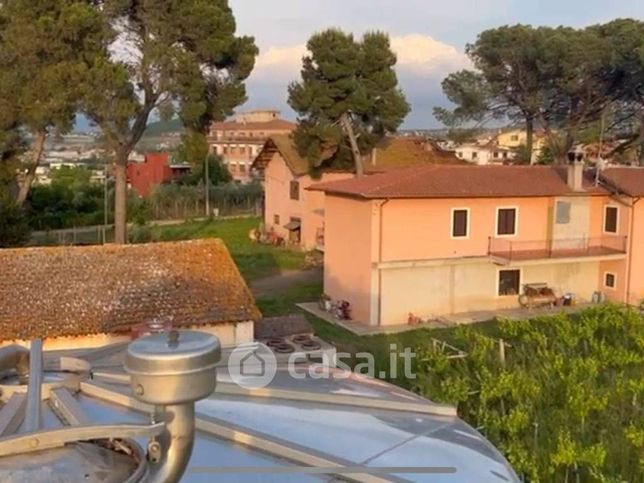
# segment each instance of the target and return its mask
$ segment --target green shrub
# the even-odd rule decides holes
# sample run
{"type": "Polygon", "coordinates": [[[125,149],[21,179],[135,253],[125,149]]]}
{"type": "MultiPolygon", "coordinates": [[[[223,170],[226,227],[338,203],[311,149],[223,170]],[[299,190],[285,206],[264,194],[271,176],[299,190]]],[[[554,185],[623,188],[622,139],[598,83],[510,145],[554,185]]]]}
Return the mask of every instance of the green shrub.
{"type": "Polygon", "coordinates": [[[0,195],[0,248],[14,247],[26,244],[30,236],[30,230],[23,210],[7,197],[0,195]]]}

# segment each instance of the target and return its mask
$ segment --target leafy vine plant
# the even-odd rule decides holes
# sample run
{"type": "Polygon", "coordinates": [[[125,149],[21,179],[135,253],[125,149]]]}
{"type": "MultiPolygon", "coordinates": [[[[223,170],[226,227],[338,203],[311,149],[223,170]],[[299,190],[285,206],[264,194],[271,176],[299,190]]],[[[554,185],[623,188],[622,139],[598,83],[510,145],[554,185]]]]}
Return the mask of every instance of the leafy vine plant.
{"type": "Polygon", "coordinates": [[[615,306],[603,306],[586,310],[576,315],[562,315],[538,318],[530,321],[501,321],[493,335],[475,327],[459,330],[452,343],[468,354],[465,358],[453,358],[431,347],[418,347],[418,377],[410,388],[432,399],[457,405],[460,416],[477,428],[501,450],[525,481],[578,483],[587,482],[640,482],[644,473],[644,413],[641,402],[644,391],[644,321],[639,311],[615,306]],[[500,358],[499,340],[503,340],[505,359],[500,358]]]}

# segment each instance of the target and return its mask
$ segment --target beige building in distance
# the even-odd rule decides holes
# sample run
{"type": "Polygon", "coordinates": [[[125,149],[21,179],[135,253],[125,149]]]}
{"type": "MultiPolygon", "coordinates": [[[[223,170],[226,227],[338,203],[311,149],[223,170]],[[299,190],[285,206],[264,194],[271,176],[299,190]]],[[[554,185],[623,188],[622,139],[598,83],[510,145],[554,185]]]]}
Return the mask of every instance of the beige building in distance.
{"type": "Polygon", "coordinates": [[[245,183],[251,180],[251,164],[269,137],[274,135],[287,134],[295,129],[295,124],[280,118],[280,111],[274,110],[258,110],[238,114],[231,120],[212,124],[210,132],[209,141],[211,152],[220,156],[236,182],[245,183]]]}

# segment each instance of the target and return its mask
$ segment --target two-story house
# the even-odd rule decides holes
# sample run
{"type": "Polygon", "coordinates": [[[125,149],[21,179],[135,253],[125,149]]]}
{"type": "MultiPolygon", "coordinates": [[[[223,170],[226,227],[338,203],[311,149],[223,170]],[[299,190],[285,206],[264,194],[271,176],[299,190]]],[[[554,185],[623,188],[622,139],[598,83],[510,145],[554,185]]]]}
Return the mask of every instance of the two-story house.
{"type": "Polygon", "coordinates": [[[594,179],[585,179],[582,164],[574,164],[566,167],[536,166],[431,166],[412,168],[355,179],[323,183],[311,187],[312,192],[325,193],[325,229],[324,290],[331,298],[350,301],[354,319],[370,325],[394,325],[406,323],[410,313],[423,318],[463,312],[517,307],[525,284],[547,284],[557,295],[574,294],[578,301],[588,301],[601,292],[610,300],[635,303],[644,296],[644,276],[635,268],[644,266],[644,214],[635,222],[638,196],[644,193],[644,170],[633,170],[637,177],[619,170],[605,172],[601,179],[614,181],[611,187],[595,184],[594,179]]]}
{"type": "MultiPolygon", "coordinates": [[[[272,230],[290,242],[306,249],[324,249],[324,222],[325,214],[323,193],[305,189],[316,183],[354,178],[355,173],[347,171],[322,170],[316,177],[312,177],[309,160],[299,155],[290,135],[275,135],[269,139],[253,163],[253,170],[264,183],[265,192],[264,215],[264,224],[267,230],[272,230]]],[[[425,140],[411,137],[394,137],[386,140],[363,159],[363,166],[367,174],[418,165],[439,164],[461,164],[451,153],[444,152],[425,140]]]]}

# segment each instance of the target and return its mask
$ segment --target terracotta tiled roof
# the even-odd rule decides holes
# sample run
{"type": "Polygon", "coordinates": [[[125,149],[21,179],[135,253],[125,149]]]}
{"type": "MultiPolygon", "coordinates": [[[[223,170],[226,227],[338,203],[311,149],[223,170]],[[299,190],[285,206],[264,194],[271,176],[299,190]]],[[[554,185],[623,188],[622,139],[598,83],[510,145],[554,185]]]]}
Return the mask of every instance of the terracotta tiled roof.
{"type": "Polygon", "coordinates": [[[42,337],[82,336],[91,334],[129,332],[133,326],[157,318],[169,318],[175,326],[180,326],[256,320],[260,315],[252,296],[222,241],[210,240],[118,246],[32,248],[0,250],[0,341],[15,339],[21,340],[42,337]]]}
{"type": "Polygon", "coordinates": [[[282,130],[289,131],[295,129],[296,125],[289,121],[281,119],[275,119],[270,121],[260,122],[247,122],[229,121],[214,123],[212,129],[219,131],[226,130],[257,131],[282,130]]]}
{"type": "Polygon", "coordinates": [[[640,167],[616,167],[614,168],[607,168],[601,172],[601,177],[604,182],[613,188],[621,192],[630,196],[644,196],[644,168],[640,167]]]}
{"type": "MultiPolygon", "coordinates": [[[[307,189],[334,194],[371,199],[386,198],[428,198],[521,197],[556,196],[580,194],[571,190],[565,182],[566,167],[532,166],[476,166],[432,165],[396,170],[384,173],[338,181],[321,183],[312,186],[307,189]]],[[[595,188],[589,179],[582,194],[606,194],[605,189],[595,188]]]]}
{"type": "MultiPolygon", "coordinates": [[[[408,137],[393,137],[385,140],[376,148],[375,157],[371,155],[363,156],[364,170],[369,173],[383,172],[395,168],[401,168],[425,164],[468,164],[460,160],[452,153],[446,152],[418,138],[408,137]]],[[[307,174],[310,170],[308,160],[299,155],[290,135],[275,135],[270,137],[254,162],[253,167],[259,169],[264,169],[275,153],[279,152],[291,171],[297,176],[307,174]]]]}

